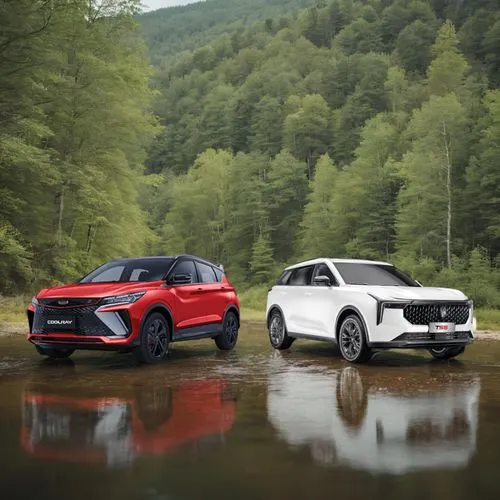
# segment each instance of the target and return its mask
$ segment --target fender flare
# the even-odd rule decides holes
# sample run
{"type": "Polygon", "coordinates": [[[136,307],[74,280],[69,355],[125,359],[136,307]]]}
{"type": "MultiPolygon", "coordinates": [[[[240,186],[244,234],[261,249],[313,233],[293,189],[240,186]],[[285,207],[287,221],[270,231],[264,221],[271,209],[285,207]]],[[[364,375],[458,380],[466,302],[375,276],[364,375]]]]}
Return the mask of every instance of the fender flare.
{"type": "Polygon", "coordinates": [[[286,323],[286,321],[284,313],[281,307],[276,304],[273,304],[273,305],[269,307],[269,310],[266,317],[266,325],[269,330],[269,326],[270,314],[273,309],[277,309],[280,313],[282,317],[283,322],[285,329],[285,331],[288,331],[286,323]]]}
{"type": "Polygon", "coordinates": [[[168,306],[162,303],[154,303],[146,309],[141,319],[137,339],[140,339],[140,336],[144,323],[153,310],[158,309],[162,310],[168,317],[170,321],[170,336],[169,341],[172,340],[172,336],[174,332],[174,326],[175,328],[173,316],[168,306]]]}
{"type": "Polygon", "coordinates": [[[236,315],[238,320],[238,326],[239,328],[241,323],[240,318],[240,312],[236,304],[232,303],[226,307],[226,308],[223,315],[223,319],[222,321],[223,323],[228,312],[232,311],[235,312],[236,315]]]}
{"type": "Polygon", "coordinates": [[[338,337],[339,319],[344,312],[348,310],[352,310],[360,319],[363,325],[365,332],[366,338],[367,343],[370,341],[369,336],[369,332],[366,321],[363,314],[361,312],[356,306],[350,305],[346,305],[341,309],[337,315],[335,322],[335,337],[338,344],[338,337]]]}

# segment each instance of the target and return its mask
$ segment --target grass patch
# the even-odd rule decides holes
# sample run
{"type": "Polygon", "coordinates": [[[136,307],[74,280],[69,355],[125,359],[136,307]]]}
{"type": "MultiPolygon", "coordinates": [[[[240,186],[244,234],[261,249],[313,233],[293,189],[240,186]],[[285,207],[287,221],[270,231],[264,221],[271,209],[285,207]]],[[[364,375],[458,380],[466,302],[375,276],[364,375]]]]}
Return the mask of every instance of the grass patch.
{"type": "Polygon", "coordinates": [[[260,321],[264,323],[266,319],[265,314],[265,310],[260,310],[262,311],[252,309],[248,309],[243,307],[241,309],[241,320],[244,321],[260,321]]]}
{"type": "Polygon", "coordinates": [[[478,309],[474,310],[474,314],[477,320],[477,330],[491,330],[495,331],[500,332],[500,309],[478,309]]]}
{"type": "Polygon", "coordinates": [[[0,296],[0,323],[21,323],[27,321],[26,312],[26,308],[31,301],[31,297],[22,296],[12,297],[4,297],[0,296]]]}
{"type": "Polygon", "coordinates": [[[238,296],[240,301],[240,305],[243,310],[262,311],[262,315],[264,316],[264,312],[266,308],[267,298],[269,286],[261,286],[253,287],[241,292],[238,292],[238,296]]]}

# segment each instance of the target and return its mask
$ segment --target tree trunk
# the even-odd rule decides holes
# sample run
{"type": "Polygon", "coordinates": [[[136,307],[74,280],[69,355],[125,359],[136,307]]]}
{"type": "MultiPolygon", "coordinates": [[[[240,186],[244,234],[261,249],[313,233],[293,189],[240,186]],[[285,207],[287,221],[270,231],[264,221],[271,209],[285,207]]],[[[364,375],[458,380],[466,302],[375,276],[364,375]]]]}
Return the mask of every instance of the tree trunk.
{"type": "Polygon", "coordinates": [[[86,246],[86,250],[88,254],[90,252],[91,244],[91,239],[92,225],[90,224],[88,224],[87,239],[86,246]]]}
{"type": "Polygon", "coordinates": [[[60,246],[62,242],[62,226],[64,207],[64,186],[62,186],[57,196],[58,205],[57,210],[57,241],[60,246]]]}
{"type": "Polygon", "coordinates": [[[446,124],[447,123],[443,122],[443,134],[444,144],[446,159],[446,178],[447,200],[447,218],[446,237],[447,259],[447,264],[448,268],[451,268],[451,233],[452,211],[451,184],[451,165],[449,148],[447,134],[446,124]]]}

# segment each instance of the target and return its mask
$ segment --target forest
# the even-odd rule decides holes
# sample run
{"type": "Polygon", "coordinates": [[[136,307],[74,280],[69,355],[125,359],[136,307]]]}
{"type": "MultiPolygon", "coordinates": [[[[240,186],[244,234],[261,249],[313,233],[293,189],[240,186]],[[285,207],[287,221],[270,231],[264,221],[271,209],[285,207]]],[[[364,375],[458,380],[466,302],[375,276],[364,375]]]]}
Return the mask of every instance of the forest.
{"type": "Polygon", "coordinates": [[[478,308],[500,308],[500,10],[497,0],[217,0],[141,14],[135,0],[2,1],[0,5],[0,294],[22,294],[49,284],[73,279],[110,258],[152,254],[194,253],[222,264],[249,307],[262,308],[265,293],[283,267],[302,259],[324,256],[390,260],[427,285],[458,287],[473,297],[478,308]]]}

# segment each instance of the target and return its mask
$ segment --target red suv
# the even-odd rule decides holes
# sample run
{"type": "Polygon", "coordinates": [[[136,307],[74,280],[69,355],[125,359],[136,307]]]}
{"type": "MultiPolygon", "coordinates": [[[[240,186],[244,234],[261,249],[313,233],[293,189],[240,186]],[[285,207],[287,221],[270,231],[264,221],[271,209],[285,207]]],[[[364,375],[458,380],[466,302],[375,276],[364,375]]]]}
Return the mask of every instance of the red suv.
{"type": "Polygon", "coordinates": [[[239,326],[239,301],[235,290],[228,280],[221,267],[195,256],[183,255],[174,257],[153,257],[113,260],[99,267],[76,283],[43,289],[32,301],[27,310],[29,326],[28,340],[33,343],[40,354],[54,358],[64,358],[69,356],[77,349],[113,350],[123,352],[133,351],[140,362],[153,363],[162,361],[168,353],[168,343],[212,337],[220,350],[231,350],[237,342],[239,326]]]}

